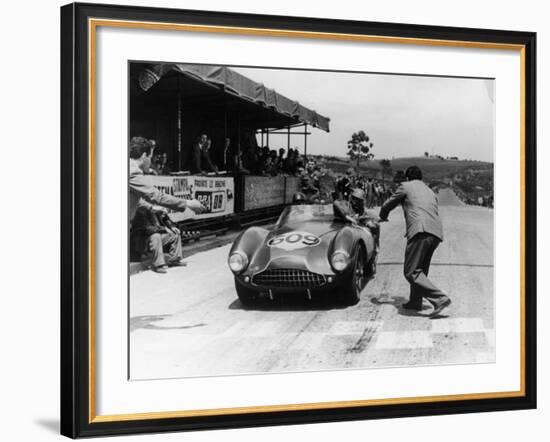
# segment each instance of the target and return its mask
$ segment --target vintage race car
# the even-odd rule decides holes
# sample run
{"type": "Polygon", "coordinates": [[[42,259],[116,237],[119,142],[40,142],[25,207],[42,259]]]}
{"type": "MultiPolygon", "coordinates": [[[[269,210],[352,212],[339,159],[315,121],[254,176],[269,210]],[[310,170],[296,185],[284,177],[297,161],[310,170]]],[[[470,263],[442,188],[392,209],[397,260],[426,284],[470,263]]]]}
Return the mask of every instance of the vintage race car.
{"type": "Polygon", "coordinates": [[[369,227],[345,218],[335,216],[332,205],[318,204],[289,206],[284,209],[273,229],[269,230],[256,226],[251,227],[241,233],[235,240],[231,248],[228,259],[229,266],[234,275],[236,290],[242,304],[252,304],[263,292],[272,298],[279,293],[304,293],[311,297],[316,292],[324,291],[349,305],[355,304],[359,301],[360,293],[376,270],[378,225],[371,223],[369,227]]]}

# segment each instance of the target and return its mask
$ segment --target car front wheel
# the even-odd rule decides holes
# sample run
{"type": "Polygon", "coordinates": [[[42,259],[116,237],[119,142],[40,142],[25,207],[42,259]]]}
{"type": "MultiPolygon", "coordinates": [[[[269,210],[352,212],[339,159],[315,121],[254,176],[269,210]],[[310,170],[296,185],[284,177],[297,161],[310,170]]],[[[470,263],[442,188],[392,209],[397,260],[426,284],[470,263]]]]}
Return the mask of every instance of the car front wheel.
{"type": "Polygon", "coordinates": [[[361,248],[358,252],[353,264],[353,268],[348,280],[343,286],[342,299],[347,305],[356,305],[359,301],[361,292],[365,285],[366,281],[366,274],[365,270],[366,258],[364,250],[361,248]]]}

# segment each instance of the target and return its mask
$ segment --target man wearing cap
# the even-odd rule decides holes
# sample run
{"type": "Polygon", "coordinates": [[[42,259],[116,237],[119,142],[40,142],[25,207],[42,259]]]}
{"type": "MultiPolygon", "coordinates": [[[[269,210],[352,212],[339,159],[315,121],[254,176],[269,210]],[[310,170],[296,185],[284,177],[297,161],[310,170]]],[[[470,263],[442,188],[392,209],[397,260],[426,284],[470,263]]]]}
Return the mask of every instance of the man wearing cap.
{"type": "Polygon", "coordinates": [[[365,193],[361,188],[356,188],[351,191],[349,201],[342,199],[334,201],[335,214],[338,216],[343,217],[353,222],[359,222],[365,215],[365,193]]]}
{"type": "Polygon", "coordinates": [[[388,215],[397,205],[401,205],[403,209],[406,223],[406,234],[407,242],[404,263],[404,275],[410,285],[410,300],[402,306],[405,308],[418,311],[422,310],[422,301],[424,297],[433,305],[434,309],[430,316],[437,316],[445,308],[451,304],[449,297],[428,279],[429,268],[433,254],[439,244],[443,239],[443,229],[441,220],[439,216],[437,199],[434,193],[422,180],[422,171],[416,166],[410,166],[405,173],[406,181],[402,182],[394,193],[382,205],[379,216],[381,221],[387,221],[388,215]]]}

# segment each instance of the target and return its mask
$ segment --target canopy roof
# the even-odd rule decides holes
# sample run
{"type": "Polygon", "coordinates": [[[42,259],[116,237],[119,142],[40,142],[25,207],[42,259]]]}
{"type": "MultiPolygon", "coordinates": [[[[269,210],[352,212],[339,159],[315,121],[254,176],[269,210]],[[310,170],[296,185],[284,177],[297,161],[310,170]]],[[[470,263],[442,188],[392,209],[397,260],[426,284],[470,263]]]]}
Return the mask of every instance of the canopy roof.
{"type": "MultiPolygon", "coordinates": [[[[145,92],[161,88],[162,83],[167,83],[166,79],[173,78],[178,75],[182,80],[176,82],[176,86],[185,91],[184,100],[189,98],[200,104],[205,103],[218,104],[215,96],[220,94],[236,98],[245,109],[252,111],[258,107],[250,108],[250,104],[261,107],[262,112],[257,113],[256,118],[249,120],[260,127],[280,128],[293,125],[305,123],[328,132],[330,119],[317,113],[263,85],[229,68],[222,66],[173,63],[152,64],[141,65],[138,75],[139,88],[145,92]],[[209,93],[205,93],[204,86],[209,86],[209,93]],[[203,90],[199,92],[202,84],[203,90]]],[[[226,99],[223,105],[227,105],[226,99]]]]}

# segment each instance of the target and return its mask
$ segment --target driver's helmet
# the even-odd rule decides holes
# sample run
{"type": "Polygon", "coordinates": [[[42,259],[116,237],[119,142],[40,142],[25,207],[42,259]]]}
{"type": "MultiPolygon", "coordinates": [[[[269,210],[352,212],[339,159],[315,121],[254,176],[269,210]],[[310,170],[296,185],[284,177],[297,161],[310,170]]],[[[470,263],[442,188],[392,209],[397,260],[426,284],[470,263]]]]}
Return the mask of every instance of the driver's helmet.
{"type": "Polygon", "coordinates": [[[303,192],[298,192],[294,194],[292,202],[294,206],[295,205],[306,204],[306,197],[303,192]]]}
{"type": "Polygon", "coordinates": [[[355,188],[352,192],[350,196],[351,204],[355,212],[362,214],[364,210],[365,197],[365,193],[362,189],[358,188],[355,188]]]}

